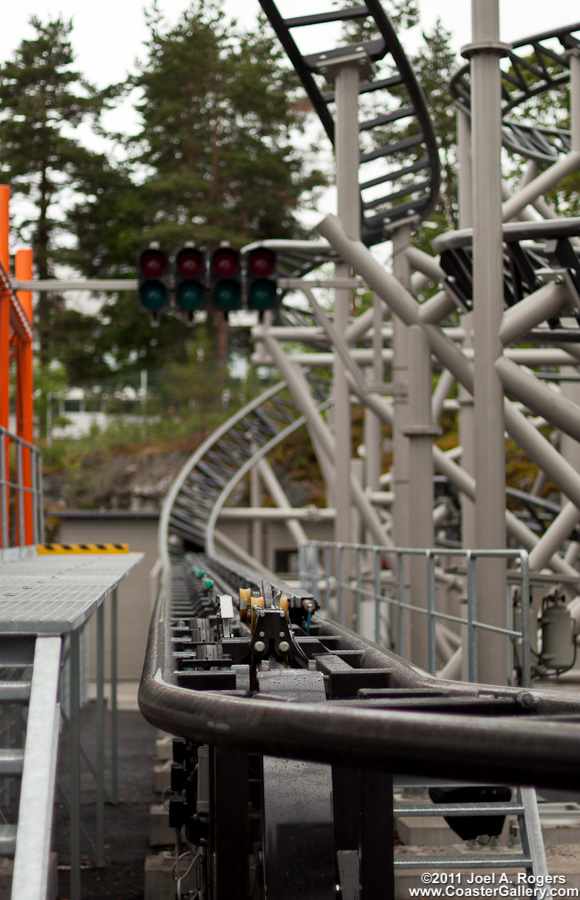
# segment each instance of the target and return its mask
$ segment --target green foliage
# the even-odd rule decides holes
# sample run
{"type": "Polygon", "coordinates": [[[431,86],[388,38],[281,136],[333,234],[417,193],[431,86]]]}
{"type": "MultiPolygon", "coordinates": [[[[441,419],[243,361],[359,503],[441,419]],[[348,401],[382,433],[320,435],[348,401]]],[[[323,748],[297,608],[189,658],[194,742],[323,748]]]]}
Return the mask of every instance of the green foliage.
{"type": "MultiPolygon", "coordinates": [[[[147,53],[130,85],[137,93],[141,126],[137,137],[125,140],[126,159],[123,164],[107,163],[102,169],[87,167],[83,174],[83,198],[72,211],[68,221],[76,237],[76,247],[67,254],[67,261],[90,277],[134,277],[137,252],[155,240],[170,253],[188,239],[211,249],[226,240],[236,247],[258,238],[300,236],[295,209],[324,179],[318,171],[306,174],[304,162],[295,149],[295,135],[304,125],[304,113],[294,98],[295,76],[281,63],[283,54],[262,19],[257,29],[245,32],[227,20],[219,0],[195,0],[174,27],[168,28],[155,4],[148,12],[149,38],[147,53]]],[[[112,361],[117,369],[128,371],[187,361],[183,322],[170,313],[162,315],[160,328],[152,331],[147,316],[137,314],[135,295],[126,294],[107,298],[102,313],[104,326],[96,342],[97,358],[112,361]]],[[[195,327],[191,338],[209,354],[214,330],[211,316],[207,332],[195,327]]]]}
{"type": "MultiPolygon", "coordinates": [[[[77,188],[80,171],[94,163],[95,156],[73,135],[73,130],[87,120],[98,116],[105,102],[105,95],[97,93],[73,67],[73,53],[69,38],[73,23],[60,18],[50,19],[44,23],[34,16],[30,21],[35,31],[34,39],[22,41],[12,59],[0,66],[0,179],[9,185],[13,196],[27,198],[34,211],[19,217],[18,234],[33,245],[37,274],[42,280],[51,276],[64,228],[64,205],[77,188]]],[[[41,361],[45,365],[54,357],[53,336],[53,321],[59,310],[59,298],[41,295],[36,312],[41,361]]]]}

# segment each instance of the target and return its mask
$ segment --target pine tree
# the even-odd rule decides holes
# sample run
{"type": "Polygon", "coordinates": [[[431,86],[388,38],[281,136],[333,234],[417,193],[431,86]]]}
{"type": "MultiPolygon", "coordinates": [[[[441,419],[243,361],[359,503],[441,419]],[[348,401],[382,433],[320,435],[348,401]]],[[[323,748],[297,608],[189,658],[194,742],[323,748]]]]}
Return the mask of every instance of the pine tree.
{"type": "Polygon", "coordinates": [[[147,57],[135,82],[144,95],[138,106],[144,124],[136,142],[135,166],[148,168],[151,174],[141,184],[151,212],[146,223],[150,237],[171,243],[186,236],[213,246],[226,239],[238,245],[254,238],[294,236],[299,230],[295,212],[301,194],[321,181],[318,172],[307,178],[293,143],[293,129],[300,126],[303,115],[293,100],[295,77],[283,64],[283,54],[262,20],[254,31],[242,32],[224,18],[221,0],[195,0],[175,27],[164,33],[162,20],[154,8],[149,18],[150,38],[147,57]]]}
{"type": "MultiPolygon", "coordinates": [[[[12,59],[0,66],[0,179],[9,184],[13,196],[27,198],[33,205],[33,212],[19,221],[19,233],[33,245],[37,276],[43,280],[53,275],[55,255],[63,229],[63,199],[76,190],[79,170],[88,165],[93,155],[74,135],[74,129],[87,120],[99,115],[105,98],[91,87],[73,67],[74,58],[70,40],[72,23],[59,17],[44,23],[34,16],[30,21],[36,33],[32,39],[23,40],[12,59]]],[[[36,324],[40,345],[40,363],[45,366],[50,359],[52,335],[57,323],[56,315],[63,307],[61,298],[43,294],[37,303],[36,324]]]]}
{"type": "MultiPolygon", "coordinates": [[[[245,32],[225,18],[220,0],[195,0],[175,26],[168,28],[154,4],[148,15],[149,37],[146,53],[130,86],[138,91],[141,128],[137,136],[126,141],[127,158],[123,166],[107,166],[104,172],[86,172],[85,198],[68,217],[77,239],[77,247],[68,260],[88,275],[105,277],[135,274],[136,253],[155,240],[170,253],[187,240],[212,250],[225,240],[238,247],[254,239],[298,236],[302,233],[295,213],[303,197],[325,180],[317,170],[306,175],[302,156],[294,148],[296,133],[304,123],[305,113],[294,97],[295,77],[284,64],[284,55],[262,19],[254,30],[245,32]]],[[[110,300],[103,311],[108,320],[101,339],[111,341],[109,352],[121,366],[157,367],[167,360],[185,360],[189,352],[182,322],[164,313],[159,329],[151,330],[147,317],[138,314],[135,295],[125,294],[110,300]]],[[[196,326],[193,340],[206,339],[196,326]]]]}

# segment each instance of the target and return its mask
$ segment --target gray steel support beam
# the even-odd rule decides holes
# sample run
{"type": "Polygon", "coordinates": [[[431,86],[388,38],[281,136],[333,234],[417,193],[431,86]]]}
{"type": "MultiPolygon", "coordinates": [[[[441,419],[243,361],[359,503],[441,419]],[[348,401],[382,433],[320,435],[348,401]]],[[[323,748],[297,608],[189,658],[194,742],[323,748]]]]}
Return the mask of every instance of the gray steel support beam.
{"type": "MultiPolygon", "coordinates": [[[[409,511],[409,547],[433,547],[433,439],[438,430],[433,427],[431,416],[431,371],[429,346],[425,333],[419,325],[413,325],[408,330],[408,341],[407,345],[409,356],[408,380],[409,390],[408,423],[405,430],[409,454],[409,482],[408,489],[409,511]]],[[[418,612],[411,615],[411,661],[428,671],[429,661],[427,630],[425,626],[425,617],[418,612]]],[[[411,568],[411,595],[413,604],[426,608],[427,600],[424,588],[426,581],[426,564],[424,560],[415,560],[411,568]]]]}
{"type": "MultiPolygon", "coordinates": [[[[364,435],[365,453],[365,488],[367,492],[378,491],[380,484],[380,477],[382,469],[382,424],[380,419],[373,410],[365,409],[364,435]]],[[[379,385],[384,382],[384,370],[383,343],[381,331],[384,305],[379,298],[373,295],[373,363],[367,370],[367,382],[379,385]]]]}
{"type": "MultiPolygon", "coordinates": [[[[449,480],[460,492],[473,499],[475,498],[475,479],[454,462],[450,455],[434,445],[433,451],[435,469],[446,476],[449,480]]],[[[538,543],[538,536],[510,511],[506,509],[506,527],[508,532],[514,540],[527,550],[532,552],[538,543]]],[[[578,577],[578,584],[580,588],[580,573],[559,556],[553,554],[547,562],[554,571],[568,577],[578,577]]]]}
{"type": "Polygon", "coordinates": [[[571,124],[571,146],[573,151],[580,151],[580,54],[577,49],[569,51],[570,57],[570,102],[571,124]]]}
{"type": "MultiPolygon", "coordinates": [[[[358,109],[358,95],[360,80],[360,66],[353,61],[340,64],[335,69],[334,86],[336,103],[335,138],[337,203],[337,213],[348,233],[354,239],[360,238],[360,196],[358,184],[359,152],[358,109]]],[[[333,429],[335,437],[335,455],[336,477],[333,493],[335,507],[337,511],[334,527],[334,538],[336,542],[345,543],[352,541],[351,502],[351,419],[350,394],[343,362],[336,353],[333,374],[333,429]]],[[[349,323],[350,301],[350,290],[339,290],[335,291],[334,322],[340,333],[344,335],[349,323]]],[[[348,277],[349,269],[342,261],[336,264],[335,274],[337,278],[348,277]]],[[[347,623],[351,620],[353,610],[347,610],[347,623]]]]}
{"type": "Polygon", "coordinates": [[[569,502],[563,506],[561,511],[551,524],[530,553],[529,562],[531,571],[540,571],[548,564],[575,527],[580,519],[580,510],[573,504],[569,502]]]}
{"type": "MultiPolygon", "coordinates": [[[[256,466],[257,471],[270,495],[278,507],[285,507],[287,508],[291,506],[287,496],[273,470],[266,459],[261,459],[256,466]]],[[[297,545],[308,541],[308,537],[304,529],[298,520],[293,518],[286,518],[285,523],[289,533],[297,545]]]]}
{"type": "MultiPolygon", "coordinates": [[[[503,389],[494,364],[502,352],[499,331],[503,309],[503,279],[501,193],[501,81],[499,59],[503,52],[499,42],[499,0],[472,0],[472,45],[462,52],[470,57],[472,106],[473,244],[474,411],[475,467],[476,491],[475,516],[476,547],[485,549],[506,547],[505,510],[505,457],[503,389]]],[[[506,627],[506,566],[504,560],[484,560],[478,568],[478,593],[482,599],[481,620],[498,627],[506,627]]],[[[486,682],[507,683],[508,664],[504,641],[492,632],[483,631],[479,640],[479,677],[486,682]]]]}
{"type": "Polygon", "coordinates": [[[556,316],[568,306],[569,299],[565,286],[550,282],[507,310],[503,314],[499,328],[499,336],[502,344],[506,345],[522,338],[533,328],[550,318],[556,316]]]}
{"type": "Polygon", "coordinates": [[[523,403],[532,413],[542,416],[570,437],[576,442],[580,440],[580,408],[577,403],[547,385],[508,359],[503,358],[496,361],[496,369],[501,379],[505,392],[523,403]]]}
{"type": "Polygon", "coordinates": [[[427,276],[431,280],[444,283],[446,278],[446,274],[439,264],[436,258],[413,246],[408,246],[405,251],[405,255],[411,267],[427,276]]]}
{"type": "MultiPolygon", "coordinates": [[[[326,467],[330,477],[334,478],[334,463],[335,451],[334,440],[313,402],[308,386],[300,370],[287,359],[281,347],[271,338],[265,337],[266,348],[271,355],[292,392],[297,404],[307,421],[310,433],[318,454],[320,450],[319,462],[326,467]]],[[[379,516],[355,479],[351,477],[350,484],[351,492],[365,526],[373,535],[373,539],[380,545],[389,546],[389,542],[379,516]]]]}
{"type": "MultiPolygon", "coordinates": [[[[263,563],[263,522],[257,519],[252,521],[251,526],[251,548],[254,558],[263,563]]],[[[250,473],[250,503],[252,507],[260,507],[262,504],[261,500],[262,488],[260,474],[258,466],[254,466],[250,473]]]]}
{"type": "MultiPolygon", "coordinates": [[[[393,345],[394,355],[392,367],[393,399],[393,487],[396,499],[393,511],[393,533],[395,544],[401,547],[411,546],[409,483],[410,479],[410,448],[406,430],[410,424],[408,402],[409,381],[408,364],[408,323],[393,311],[393,345]]],[[[410,239],[410,230],[408,225],[404,225],[395,231],[393,238],[393,273],[398,282],[408,291],[410,284],[410,267],[406,253],[410,239]]],[[[408,626],[404,630],[409,633],[408,626]]]]}
{"type": "MultiPolygon", "coordinates": [[[[386,272],[361,243],[350,241],[335,216],[327,216],[318,227],[319,232],[324,235],[341,255],[348,259],[375,292],[409,324],[422,324],[417,311],[417,304],[393,276],[386,272]]],[[[553,447],[538,433],[533,425],[506,400],[505,405],[506,425],[511,436],[540,468],[548,467],[549,476],[559,485],[565,476],[567,483],[580,489],[580,478],[553,447]]],[[[458,348],[437,327],[423,325],[430,343],[431,349],[467,390],[473,391],[473,367],[458,348]]],[[[560,560],[550,562],[558,571],[576,575],[576,571],[560,560]]],[[[519,528],[523,534],[529,530],[516,521],[511,522],[510,532],[515,534],[519,528]]],[[[455,466],[464,484],[472,480],[463,470],[455,466]]],[[[439,468],[437,450],[435,446],[435,464],[439,468]]],[[[538,539],[533,535],[533,547],[538,539]]],[[[575,499],[567,492],[571,500],[575,499]]]]}
{"type": "Polygon", "coordinates": [[[455,379],[452,373],[448,369],[443,369],[438,380],[431,399],[431,414],[433,422],[437,423],[442,412],[444,403],[448,397],[455,383],[455,379]]]}
{"type": "Polygon", "coordinates": [[[580,166],[580,150],[573,150],[563,158],[559,160],[518,191],[509,199],[503,203],[502,212],[503,220],[507,221],[513,218],[529,204],[533,204],[537,198],[543,196],[560,182],[563,178],[577,170],[580,166]]]}
{"type": "MultiPolygon", "coordinates": [[[[472,194],[473,189],[471,147],[471,117],[462,109],[457,109],[457,130],[459,169],[458,196],[459,210],[459,228],[471,228],[473,224],[472,203],[473,199],[472,194]]],[[[462,467],[473,476],[475,469],[474,406],[473,393],[460,384],[458,388],[458,396],[460,409],[459,418],[459,441],[463,449],[462,467]]],[[[462,491],[461,496],[461,529],[462,545],[465,549],[476,545],[475,523],[475,500],[462,491]]],[[[462,344],[463,351],[473,350],[473,312],[468,312],[462,318],[465,330],[465,337],[462,344]]]]}

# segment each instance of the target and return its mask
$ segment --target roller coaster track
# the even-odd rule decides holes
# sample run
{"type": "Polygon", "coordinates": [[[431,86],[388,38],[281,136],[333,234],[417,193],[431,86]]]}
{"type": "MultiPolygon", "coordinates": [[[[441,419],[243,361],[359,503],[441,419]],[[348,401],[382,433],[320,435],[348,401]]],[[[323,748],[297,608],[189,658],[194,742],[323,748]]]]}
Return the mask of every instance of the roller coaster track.
{"type": "MultiPolygon", "coordinates": [[[[436,678],[321,615],[311,594],[264,571],[217,554],[217,517],[233,487],[260,458],[305,422],[282,381],[243,408],[205,441],[182,469],[164,504],[159,531],[159,549],[165,571],[151,625],[139,696],[140,710],[151,723],[178,737],[170,823],[184,836],[200,870],[197,887],[214,900],[296,900],[297,896],[319,900],[337,896],[362,900],[393,895],[392,873],[397,865],[392,848],[392,772],[412,777],[573,789],[577,780],[580,698],[576,695],[450,681],[436,678]],[[345,854],[356,860],[349,871],[345,854]]],[[[360,124],[376,146],[361,156],[361,168],[381,162],[387,171],[361,182],[363,238],[368,245],[384,239],[386,227],[405,218],[427,216],[437,197],[439,174],[435,140],[422,95],[383,9],[373,0],[362,6],[284,19],[270,0],[260,0],[332,141],[334,93],[321,90],[322,69],[353,53],[376,63],[388,57],[397,70],[388,77],[361,83],[361,95],[393,90],[405,95],[399,108],[360,124]],[[312,27],[364,25],[364,41],[308,55],[301,54],[292,33],[312,27]],[[411,121],[406,138],[388,138],[388,127],[411,121]],[[368,198],[367,191],[395,183],[397,189],[368,198]]],[[[566,62],[545,45],[554,35],[541,35],[515,45],[505,92],[505,111],[564,81],[568,73],[551,71],[566,62]],[[514,50],[530,44],[536,61],[521,60],[514,50]],[[528,87],[528,75],[536,75],[544,86],[528,87]]],[[[537,288],[535,259],[519,246],[530,237],[516,227],[510,243],[509,306],[537,288]]],[[[565,133],[505,127],[510,141],[542,162],[567,148],[565,133]]],[[[470,234],[444,236],[442,249],[451,265],[454,290],[470,302],[470,234]]],[[[559,245],[575,289],[574,222],[566,233],[541,235],[559,245]]],[[[301,273],[328,258],[325,252],[284,257],[285,274],[301,273]]],[[[328,407],[330,380],[307,375],[318,409],[328,407]]],[[[504,865],[538,872],[533,852],[504,859],[504,865]]],[[[468,108],[469,78],[462,73],[453,84],[457,99],[468,108]]],[[[288,309],[280,314],[285,324],[312,324],[310,314],[288,309]]],[[[530,512],[540,529],[549,506],[529,502],[530,512]]],[[[555,33],[563,48],[576,47],[571,29],[555,33]]],[[[547,264],[540,252],[537,266],[547,264]]],[[[515,813],[517,803],[504,808],[515,813]]]]}
{"type": "MultiPolygon", "coordinates": [[[[541,163],[549,163],[570,150],[570,130],[558,127],[544,127],[510,120],[509,114],[518,107],[525,109],[525,105],[534,98],[566,85],[569,80],[570,51],[580,48],[580,22],[570,26],[534,35],[515,42],[505,53],[510,64],[502,68],[502,125],[504,146],[516,153],[541,163]]],[[[449,86],[456,105],[469,113],[471,105],[471,92],[469,63],[457,70],[449,86]]]]}
{"type": "MultiPolygon", "coordinates": [[[[283,381],[279,382],[231,417],[202,444],[182,469],[168,494],[162,513],[159,533],[160,537],[159,551],[162,558],[166,558],[166,542],[169,535],[174,535],[190,545],[200,548],[205,547],[208,537],[213,544],[213,533],[209,537],[206,529],[220,497],[224,501],[231,488],[234,479],[304,423],[283,381]]],[[[313,396],[321,409],[329,404],[328,394],[330,382],[313,374],[307,374],[313,396]]]]}
{"type": "Polygon", "coordinates": [[[427,216],[437,200],[440,178],[436,139],[424,96],[387,15],[378,0],[367,0],[366,4],[299,16],[283,17],[277,4],[269,0],[259,1],[287,54],[330,140],[334,144],[334,91],[323,84],[327,71],[340,60],[352,55],[375,66],[381,63],[389,68],[387,75],[360,81],[359,97],[372,101],[375,107],[380,103],[384,111],[360,122],[358,127],[366,145],[360,157],[362,229],[362,240],[368,245],[385,240],[385,227],[409,217],[419,220],[427,216]],[[294,36],[299,32],[302,38],[316,33],[318,46],[326,39],[334,44],[337,25],[356,30],[364,37],[356,42],[326,48],[313,54],[303,54],[294,36]]]}

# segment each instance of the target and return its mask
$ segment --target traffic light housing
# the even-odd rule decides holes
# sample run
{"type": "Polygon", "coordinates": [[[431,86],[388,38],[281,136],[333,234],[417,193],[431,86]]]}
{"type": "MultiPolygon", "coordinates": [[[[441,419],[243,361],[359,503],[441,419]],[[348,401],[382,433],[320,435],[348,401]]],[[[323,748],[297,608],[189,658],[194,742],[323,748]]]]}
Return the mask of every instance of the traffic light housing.
{"type": "Polygon", "coordinates": [[[177,250],[175,257],[175,297],[177,307],[188,312],[192,312],[202,308],[205,301],[207,267],[206,262],[206,255],[204,251],[191,246],[184,246],[177,250]]]}
{"type": "Polygon", "coordinates": [[[247,256],[247,298],[248,308],[263,312],[272,308],[276,305],[278,297],[277,278],[277,263],[275,251],[264,247],[256,247],[247,256]]]}
{"type": "Polygon", "coordinates": [[[167,253],[155,247],[151,247],[140,252],[138,256],[137,266],[138,270],[138,293],[140,309],[151,314],[153,321],[157,320],[160,312],[168,307],[170,291],[169,266],[169,258],[167,253]]]}
{"type": "Polygon", "coordinates": [[[221,247],[213,252],[211,259],[211,294],[213,306],[225,312],[240,309],[242,297],[241,286],[241,271],[239,251],[229,247],[221,247]]]}

